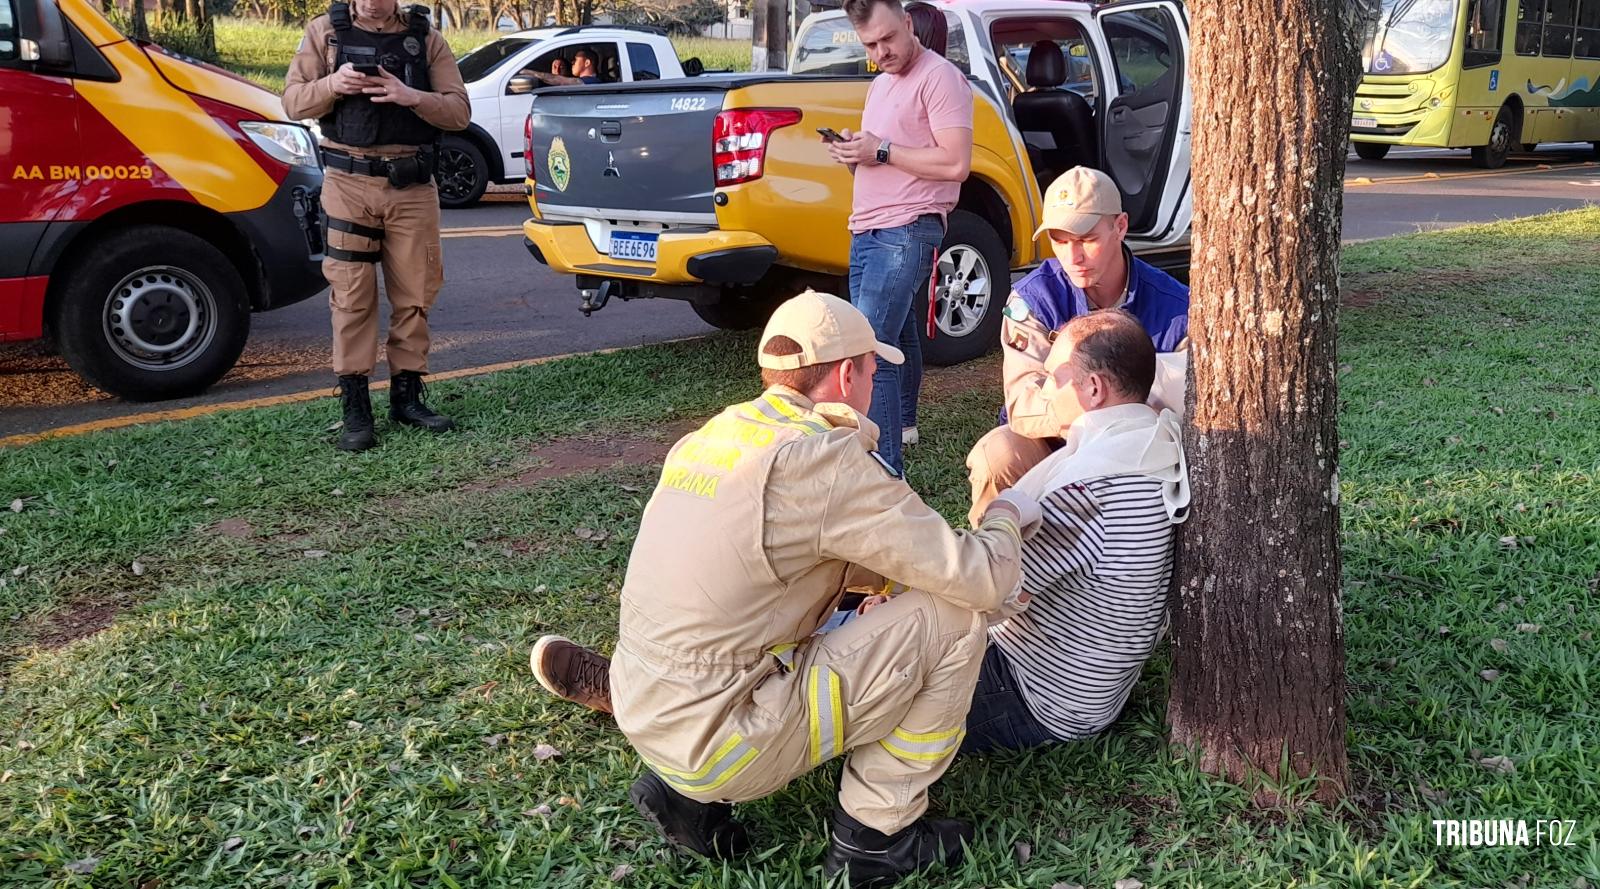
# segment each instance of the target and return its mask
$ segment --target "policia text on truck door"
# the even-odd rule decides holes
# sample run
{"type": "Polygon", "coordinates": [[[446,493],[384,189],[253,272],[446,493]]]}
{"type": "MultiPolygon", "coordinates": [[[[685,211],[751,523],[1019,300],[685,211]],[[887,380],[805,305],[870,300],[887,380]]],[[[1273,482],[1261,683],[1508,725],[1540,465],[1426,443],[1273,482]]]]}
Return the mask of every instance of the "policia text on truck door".
{"type": "Polygon", "coordinates": [[[310,131],[286,121],[275,95],[214,67],[123,36],[86,0],[0,0],[0,343],[50,337],[75,370],[101,389],[137,400],[194,395],[231,369],[247,339],[251,312],[289,305],[324,289],[318,198],[322,177],[310,131]]]}

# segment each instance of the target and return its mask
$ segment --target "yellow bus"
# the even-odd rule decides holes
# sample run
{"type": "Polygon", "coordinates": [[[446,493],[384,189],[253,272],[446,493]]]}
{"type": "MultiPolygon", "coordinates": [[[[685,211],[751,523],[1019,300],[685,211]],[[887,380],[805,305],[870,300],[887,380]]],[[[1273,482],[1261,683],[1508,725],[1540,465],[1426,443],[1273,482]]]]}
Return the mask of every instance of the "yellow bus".
{"type": "Polygon", "coordinates": [[[1360,158],[1381,160],[1393,145],[1471,149],[1474,162],[1483,168],[1499,168],[1513,149],[1530,150],[1540,142],[1600,142],[1600,0],[1382,0],[1381,11],[1369,32],[1363,52],[1363,73],[1352,111],[1351,141],[1360,158]]]}

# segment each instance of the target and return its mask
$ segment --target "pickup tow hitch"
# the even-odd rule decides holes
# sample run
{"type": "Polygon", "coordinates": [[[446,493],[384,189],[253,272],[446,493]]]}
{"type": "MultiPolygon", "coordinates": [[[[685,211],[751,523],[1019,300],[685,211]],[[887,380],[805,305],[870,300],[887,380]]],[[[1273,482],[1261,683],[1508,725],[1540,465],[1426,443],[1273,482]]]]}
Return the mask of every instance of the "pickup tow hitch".
{"type": "Polygon", "coordinates": [[[580,291],[582,298],[580,309],[586,317],[603,308],[618,289],[617,282],[608,280],[601,282],[597,289],[585,289],[580,291]]]}

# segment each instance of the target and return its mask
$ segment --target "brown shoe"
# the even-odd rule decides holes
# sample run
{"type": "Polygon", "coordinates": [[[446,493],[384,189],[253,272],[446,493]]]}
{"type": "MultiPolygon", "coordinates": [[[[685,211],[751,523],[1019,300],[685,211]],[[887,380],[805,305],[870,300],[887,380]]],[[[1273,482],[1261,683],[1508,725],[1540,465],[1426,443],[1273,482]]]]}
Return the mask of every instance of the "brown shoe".
{"type": "Polygon", "coordinates": [[[612,713],[609,673],[610,660],[590,649],[580,646],[561,636],[545,635],[538,640],[530,656],[530,666],[538,682],[553,695],[601,712],[612,713]]]}

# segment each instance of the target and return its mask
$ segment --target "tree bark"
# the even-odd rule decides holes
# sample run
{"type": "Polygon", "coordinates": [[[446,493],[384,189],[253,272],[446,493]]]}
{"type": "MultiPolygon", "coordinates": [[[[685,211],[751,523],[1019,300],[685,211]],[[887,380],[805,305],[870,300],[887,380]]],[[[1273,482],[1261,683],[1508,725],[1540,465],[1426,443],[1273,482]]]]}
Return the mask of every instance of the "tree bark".
{"type": "Polygon", "coordinates": [[[1339,541],[1336,323],[1343,180],[1351,103],[1358,70],[1357,34],[1364,7],[1352,0],[1208,0],[1190,4],[1192,45],[1194,228],[1190,330],[1191,390],[1185,439],[1192,490],[1191,517],[1182,534],[1173,620],[1174,648],[1169,722],[1172,743],[1195,754],[1203,770],[1251,787],[1263,805],[1282,801],[1275,789],[1297,776],[1317,776],[1316,797],[1328,802],[1341,796],[1347,783],[1339,541]]]}

